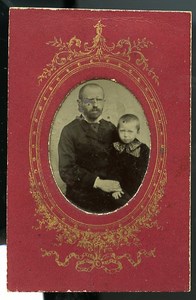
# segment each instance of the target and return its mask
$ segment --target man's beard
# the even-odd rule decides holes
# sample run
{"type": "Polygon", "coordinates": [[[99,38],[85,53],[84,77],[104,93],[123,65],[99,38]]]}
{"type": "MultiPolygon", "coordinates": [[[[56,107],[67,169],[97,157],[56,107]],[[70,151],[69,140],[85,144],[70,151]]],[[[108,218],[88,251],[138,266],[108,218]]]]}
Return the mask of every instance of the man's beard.
{"type": "Polygon", "coordinates": [[[95,120],[102,114],[102,110],[98,109],[92,109],[89,113],[87,117],[90,119],[95,120]]]}

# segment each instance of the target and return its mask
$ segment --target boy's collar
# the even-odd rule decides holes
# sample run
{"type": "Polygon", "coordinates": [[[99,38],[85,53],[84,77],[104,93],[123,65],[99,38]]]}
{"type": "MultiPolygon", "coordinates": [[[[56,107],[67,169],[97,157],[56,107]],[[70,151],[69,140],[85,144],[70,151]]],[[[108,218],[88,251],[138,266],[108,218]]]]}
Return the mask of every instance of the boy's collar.
{"type": "Polygon", "coordinates": [[[140,147],[141,143],[138,139],[134,139],[134,141],[132,141],[132,142],[128,144],[124,144],[123,142],[117,142],[113,143],[114,148],[120,153],[122,153],[124,151],[136,157],[139,157],[140,155],[140,147]]]}

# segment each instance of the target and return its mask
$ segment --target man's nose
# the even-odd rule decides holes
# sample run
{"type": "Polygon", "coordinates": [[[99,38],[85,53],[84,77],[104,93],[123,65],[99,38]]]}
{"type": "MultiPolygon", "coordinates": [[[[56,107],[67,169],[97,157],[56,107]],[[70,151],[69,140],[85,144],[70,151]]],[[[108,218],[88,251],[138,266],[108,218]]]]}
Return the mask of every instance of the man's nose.
{"type": "Polygon", "coordinates": [[[97,107],[98,106],[98,102],[95,98],[93,102],[93,107],[97,107]]]}

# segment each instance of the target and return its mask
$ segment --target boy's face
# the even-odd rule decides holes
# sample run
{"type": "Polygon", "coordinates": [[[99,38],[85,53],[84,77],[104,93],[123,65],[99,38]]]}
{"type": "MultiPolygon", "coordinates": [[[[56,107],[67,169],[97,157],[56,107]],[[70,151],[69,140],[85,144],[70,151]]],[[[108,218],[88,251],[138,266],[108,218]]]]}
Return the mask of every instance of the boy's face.
{"type": "Polygon", "coordinates": [[[119,127],[118,130],[119,136],[121,140],[123,143],[127,144],[133,141],[136,137],[138,133],[138,121],[132,121],[126,122],[120,121],[119,127]]]}

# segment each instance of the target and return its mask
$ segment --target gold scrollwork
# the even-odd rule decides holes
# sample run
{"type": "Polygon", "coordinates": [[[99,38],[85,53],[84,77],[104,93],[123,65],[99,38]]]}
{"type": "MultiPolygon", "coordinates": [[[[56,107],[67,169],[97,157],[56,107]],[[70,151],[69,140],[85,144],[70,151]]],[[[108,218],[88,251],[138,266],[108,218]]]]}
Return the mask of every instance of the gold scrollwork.
{"type": "Polygon", "coordinates": [[[130,61],[135,54],[136,56],[135,64],[140,67],[147,72],[148,76],[151,76],[155,83],[159,86],[159,78],[156,74],[153,68],[149,68],[148,60],[142,52],[143,49],[149,47],[154,44],[146,38],[146,37],[132,41],[128,38],[119,40],[116,44],[107,45],[106,40],[102,33],[104,25],[103,25],[100,19],[97,24],[93,27],[96,29],[96,35],[93,39],[91,47],[88,42],[84,42],[82,45],[82,41],[75,36],[68,41],[67,42],[63,42],[62,38],[58,38],[54,37],[54,40],[45,43],[58,49],[51,62],[47,64],[43,70],[42,74],[38,76],[38,82],[41,83],[45,79],[50,77],[54,71],[56,71],[59,67],[64,66],[69,63],[72,59],[86,57],[91,57],[95,60],[108,59],[112,57],[119,57],[126,60],[130,61]]]}
{"type": "Polygon", "coordinates": [[[48,251],[44,249],[41,249],[43,257],[48,256],[48,257],[53,256],[55,257],[55,261],[59,267],[67,267],[72,259],[74,259],[77,261],[75,267],[76,270],[82,272],[90,272],[94,269],[101,269],[107,273],[112,274],[120,271],[124,268],[121,260],[126,259],[133,267],[137,267],[142,261],[142,256],[147,257],[155,257],[155,249],[148,251],[144,249],[137,251],[135,259],[128,253],[121,255],[117,255],[114,252],[105,254],[101,254],[97,252],[91,253],[84,253],[80,255],[73,252],[68,255],[61,261],[60,256],[57,251],[48,251]]]}
{"type": "Polygon", "coordinates": [[[40,193],[38,192],[31,173],[29,173],[30,187],[31,187],[30,192],[35,200],[37,205],[36,210],[36,216],[41,216],[41,220],[39,217],[37,220],[39,226],[34,229],[40,229],[43,227],[48,230],[54,230],[57,232],[56,236],[56,240],[59,246],[64,243],[75,244],[79,247],[92,251],[96,250],[97,248],[102,249],[109,249],[114,246],[119,247],[123,245],[133,245],[138,246],[140,245],[140,241],[136,234],[143,228],[148,228],[157,227],[157,221],[153,221],[153,218],[158,215],[159,211],[160,211],[159,204],[160,199],[163,197],[164,191],[164,187],[167,181],[166,176],[166,171],[164,171],[163,177],[160,182],[160,185],[153,197],[152,201],[148,205],[145,214],[139,217],[134,224],[130,224],[123,226],[119,224],[118,228],[114,230],[110,230],[106,228],[103,232],[95,232],[90,229],[83,231],[79,229],[77,225],[70,226],[62,222],[55,215],[51,214],[50,210],[46,206],[43,201],[40,193]]]}
{"type": "MultiPolygon", "coordinates": [[[[119,225],[117,229],[113,230],[106,229],[102,232],[95,232],[90,229],[86,230],[80,230],[77,225],[71,226],[63,222],[53,214],[51,212],[44,203],[41,195],[38,191],[32,175],[33,174],[29,173],[30,187],[30,192],[35,200],[36,206],[35,214],[38,218],[37,217],[38,226],[34,228],[37,230],[43,228],[49,231],[54,229],[56,232],[56,241],[59,246],[65,243],[72,244],[76,244],[78,247],[83,248],[89,251],[95,251],[97,248],[106,250],[114,246],[119,247],[123,245],[129,245],[131,244],[137,246],[141,243],[134,232],[138,232],[138,227],[134,226],[132,227],[119,225]]],[[[147,219],[145,223],[147,225],[147,219]]]]}
{"type": "Polygon", "coordinates": [[[31,187],[30,191],[37,204],[36,213],[37,216],[41,216],[41,219],[37,219],[39,225],[36,229],[44,228],[47,230],[56,230],[56,240],[59,247],[64,243],[71,244],[69,245],[76,244],[77,248],[82,248],[88,251],[80,255],[71,252],[63,261],[60,261],[60,254],[56,251],[47,251],[42,249],[42,256],[55,256],[55,261],[59,266],[64,267],[69,266],[69,261],[74,257],[77,261],[75,268],[78,271],[82,271],[89,272],[96,268],[101,269],[109,274],[122,270],[123,266],[121,260],[125,259],[134,267],[141,263],[141,256],[150,257],[155,257],[155,250],[147,251],[143,249],[138,251],[136,261],[129,254],[117,255],[114,252],[110,253],[111,249],[115,248],[119,248],[124,245],[129,246],[141,247],[140,239],[137,237],[137,233],[141,231],[142,228],[150,228],[155,227],[159,228],[157,221],[153,221],[153,219],[159,212],[159,201],[162,197],[164,192],[164,186],[166,183],[166,172],[164,172],[163,177],[160,182],[160,185],[152,200],[147,207],[147,213],[138,218],[133,225],[128,224],[124,226],[120,225],[116,230],[110,230],[106,229],[102,232],[94,232],[90,230],[84,231],[80,230],[77,226],[70,226],[61,222],[56,216],[51,213],[43,203],[40,193],[36,191],[36,186],[33,180],[33,176],[29,172],[29,178],[31,187]]]}

